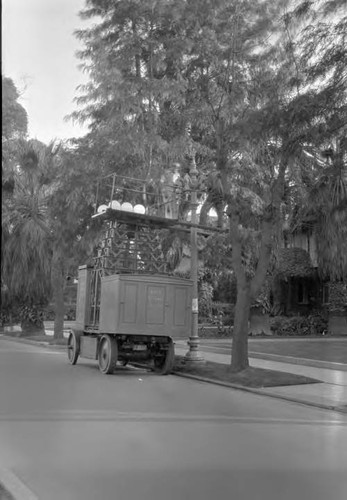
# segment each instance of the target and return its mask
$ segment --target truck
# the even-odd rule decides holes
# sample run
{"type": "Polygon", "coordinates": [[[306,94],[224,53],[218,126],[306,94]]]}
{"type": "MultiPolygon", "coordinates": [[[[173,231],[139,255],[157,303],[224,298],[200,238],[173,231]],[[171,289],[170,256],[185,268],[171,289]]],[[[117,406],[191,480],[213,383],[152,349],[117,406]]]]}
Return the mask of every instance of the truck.
{"type": "Polygon", "coordinates": [[[166,221],[159,217],[149,217],[144,214],[126,213],[121,210],[112,208],[111,204],[99,214],[103,220],[104,230],[92,265],[79,266],[75,328],[69,334],[67,350],[69,363],[75,365],[79,357],[97,361],[99,369],[103,374],[113,374],[118,364],[124,366],[130,363],[140,363],[160,374],[169,374],[173,367],[175,354],[174,347],[176,339],[187,339],[191,328],[192,296],[192,280],[169,274],[163,255],[158,234],[159,229],[166,226],[166,221]]]}

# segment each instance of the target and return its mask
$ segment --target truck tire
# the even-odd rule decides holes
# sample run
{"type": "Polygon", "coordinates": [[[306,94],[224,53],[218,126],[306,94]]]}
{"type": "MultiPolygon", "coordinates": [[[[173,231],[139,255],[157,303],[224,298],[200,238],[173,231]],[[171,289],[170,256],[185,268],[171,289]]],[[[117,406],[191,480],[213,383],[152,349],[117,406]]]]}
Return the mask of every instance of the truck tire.
{"type": "Polygon", "coordinates": [[[159,374],[164,375],[165,375],[169,374],[172,370],[174,363],[175,352],[174,351],[174,345],[172,339],[169,339],[169,342],[167,350],[159,357],[155,357],[154,360],[154,371],[159,374]]]}
{"type": "Polygon", "coordinates": [[[80,342],[81,332],[74,331],[72,330],[69,335],[68,340],[67,348],[68,356],[69,363],[72,365],[76,365],[80,352],[80,342]]]}
{"type": "Polygon", "coordinates": [[[98,363],[101,373],[106,374],[111,374],[115,371],[118,355],[118,348],[116,339],[109,335],[103,335],[100,341],[98,351],[98,363]]]}

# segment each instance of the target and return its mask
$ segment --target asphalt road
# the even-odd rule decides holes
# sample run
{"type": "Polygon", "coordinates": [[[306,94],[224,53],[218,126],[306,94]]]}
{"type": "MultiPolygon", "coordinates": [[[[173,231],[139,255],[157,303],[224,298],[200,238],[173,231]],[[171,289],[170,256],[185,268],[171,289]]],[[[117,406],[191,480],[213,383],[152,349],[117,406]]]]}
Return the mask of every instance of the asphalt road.
{"type": "Polygon", "coordinates": [[[67,363],[65,353],[0,339],[0,467],[10,470],[42,500],[217,500],[222,499],[293,500],[344,500],[347,496],[347,417],[336,413],[171,376],[164,377],[131,368],[122,368],[113,376],[102,376],[95,363],[82,360],[74,367],[67,363]]]}

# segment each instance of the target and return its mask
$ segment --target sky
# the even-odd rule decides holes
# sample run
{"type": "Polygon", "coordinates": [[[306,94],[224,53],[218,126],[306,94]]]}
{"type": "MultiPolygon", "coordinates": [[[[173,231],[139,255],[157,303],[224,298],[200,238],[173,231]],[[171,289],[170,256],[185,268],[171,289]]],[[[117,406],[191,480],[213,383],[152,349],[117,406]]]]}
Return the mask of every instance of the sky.
{"type": "Polygon", "coordinates": [[[55,139],[66,139],[83,135],[88,131],[83,126],[64,121],[64,117],[77,109],[73,100],[77,93],[75,87],[86,82],[86,77],[78,67],[79,61],[75,53],[83,47],[73,34],[74,29],[86,27],[88,25],[78,17],[78,13],[84,6],[85,0],[2,0],[2,75],[11,78],[19,91],[23,93],[19,101],[27,111],[29,123],[29,137],[38,139],[45,143],[55,139]]]}

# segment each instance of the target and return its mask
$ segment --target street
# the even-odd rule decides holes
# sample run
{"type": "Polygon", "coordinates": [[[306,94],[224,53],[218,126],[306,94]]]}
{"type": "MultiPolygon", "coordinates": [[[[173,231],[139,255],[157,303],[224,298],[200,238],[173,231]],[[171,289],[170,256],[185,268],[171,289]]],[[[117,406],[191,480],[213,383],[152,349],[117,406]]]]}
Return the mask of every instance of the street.
{"type": "Polygon", "coordinates": [[[95,362],[80,359],[76,366],[69,366],[65,352],[10,341],[0,337],[0,468],[10,470],[42,500],[184,500],[237,499],[278,500],[307,499],[342,500],[347,497],[347,417],[341,414],[173,376],[160,376],[131,367],[119,368],[113,376],[101,375],[95,362]]]}

